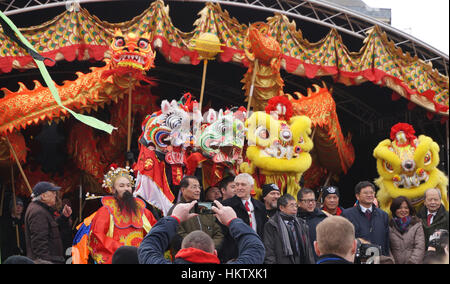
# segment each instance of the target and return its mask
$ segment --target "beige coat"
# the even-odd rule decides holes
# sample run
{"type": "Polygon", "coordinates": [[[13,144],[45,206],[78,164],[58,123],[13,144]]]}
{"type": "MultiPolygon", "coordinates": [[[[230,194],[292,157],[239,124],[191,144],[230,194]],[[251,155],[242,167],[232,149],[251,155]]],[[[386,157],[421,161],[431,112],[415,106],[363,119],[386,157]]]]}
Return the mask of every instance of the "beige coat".
{"type": "Polygon", "coordinates": [[[403,235],[398,230],[392,219],[390,222],[390,250],[391,254],[394,258],[396,264],[421,264],[424,256],[425,250],[425,246],[424,233],[420,219],[414,216],[407,230],[403,235]]]}

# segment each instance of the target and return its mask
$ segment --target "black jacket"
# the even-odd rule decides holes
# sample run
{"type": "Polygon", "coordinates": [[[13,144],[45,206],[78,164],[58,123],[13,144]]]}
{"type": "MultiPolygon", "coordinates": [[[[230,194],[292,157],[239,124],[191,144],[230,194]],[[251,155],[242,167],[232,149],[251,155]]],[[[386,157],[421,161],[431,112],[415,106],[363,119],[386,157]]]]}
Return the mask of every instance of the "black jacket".
{"type": "Polygon", "coordinates": [[[381,246],[383,255],[389,256],[389,227],[388,214],[380,209],[375,207],[373,204],[372,209],[372,216],[370,222],[363,213],[360,206],[356,204],[356,206],[344,210],[342,216],[346,218],[354,225],[355,229],[355,238],[362,238],[368,241],[373,244],[381,246]]]}
{"type": "Polygon", "coordinates": [[[348,261],[341,257],[333,254],[326,254],[328,255],[323,255],[319,257],[316,263],[317,264],[353,264],[353,263],[348,261]]]}
{"type": "Polygon", "coordinates": [[[290,256],[284,255],[283,248],[283,240],[279,222],[277,221],[279,217],[279,211],[277,211],[268,221],[265,225],[264,237],[263,239],[266,250],[266,254],[264,264],[297,264],[302,263],[309,264],[313,264],[316,262],[314,260],[313,247],[312,247],[309,235],[309,230],[304,220],[298,218],[299,223],[301,232],[300,231],[301,236],[298,241],[301,241],[300,247],[302,251],[301,252],[303,261],[296,261],[292,255],[290,256]]]}
{"type": "Polygon", "coordinates": [[[427,210],[426,206],[423,206],[419,211],[417,215],[422,221],[422,223],[425,235],[425,244],[427,249],[429,242],[429,238],[436,230],[441,229],[449,230],[449,212],[445,210],[444,206],[442,205],[441,205],[433,219],[433,223],[429,226],[427,224],[427,210]]]}
{"type": "Polygon", "coordinates": [[[9,256],[16,255],[26,255],[26,246],[24,230],[24,222],[23,218],[17,219],[8,214],[1,217],[0,220],[0,242],[1,246],[0,250],[1,254],[1,258],[2,264],[9,256]],[[20,249],[18,246],[17,241],[16,228],[16,224],[18,229],[19,237],[19,241],[20,249]]]}
{"type": "MultiPolygon", "coordinates": [[[[316,239],[316,228],[319,223],[324,220],[327,216],[323,211],[318,208],[315,208],[313,212],[310,212],[304,211],[300,209],[298,211],[297,216],[305,221],[309,228],[309,238],[311,243],[311,247],[313,244],[316,239]]],[[[314,260],[315,259],[317,261],[318,257],[313,249],[314,260]]]]}
{"type": "MultiPolygon", "coordinates": [[[[226,263],[230,260],[235,259],[238,255],[238,247],[229,230],[226,226],[221,225],[224,236],[224,240],[221,248],[219,251],[219,257],[222,263],[226,263]]],[[[257,229],[257,233],[262,240],[263,238],[264,226],[267,221],[267,214],[264,203],[261,202],[251,197],[251,201],[254,207],[254,211],[256,222],[257,229]]],[[[249,216],[240,198],[236,195],[233,197],[225,200],[222,204],[225,206],[229,206],[233,208],[236,213],[237,217],[243,220],[245,224],[249,225],[249,216]]]]}
{"type": "MultiPolygon", "coordinates": [[[[169,217],[164,217],[157,222],[143,240],[138,249],[139,264],[169,264],[173,263],[164,258],[164,253],[169,244],[170,240],[176,235],[178,222],[175,218],[169,217]]],[[[264,259],[265,251],[263,243],[257,234],[247,225],[241,219],[237,218],[230,222],[229,227],[230,233],[238,245],[240,253],[237,259],[229,264],[262,264],[264,259]]],[[[194,249],[187,248],[180,251],[175,258],[174,264],[209,263],[216,263],[208,261],[214,261],[214,255],[194,249]]],[[[215,260],[218,261],[217,257],[215,260]]]]}

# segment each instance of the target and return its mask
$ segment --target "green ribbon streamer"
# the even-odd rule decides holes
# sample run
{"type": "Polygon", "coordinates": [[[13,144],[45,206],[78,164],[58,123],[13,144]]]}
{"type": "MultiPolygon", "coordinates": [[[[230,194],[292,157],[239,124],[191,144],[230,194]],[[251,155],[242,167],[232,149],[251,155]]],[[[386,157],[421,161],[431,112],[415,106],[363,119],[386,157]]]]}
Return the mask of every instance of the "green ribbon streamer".
{"type": "MultiPolygon", "coordinates": [[[[111,125],[90,116],[79,114],[65,107],[62,103],[58,92],[55,86],[54,82],[49,74],[47,69],[45,65],[42,61],[36,60],[33,56],[33,59],[36,63],[39,69],[42,76],[55,100],[59,106],[66,110],[71,114],[78,120],[83,123],[92,127],[106,132],[111,134],[114,129],[118,129],[111,125]]],[[[0,16],[12,29],[17,35],[22,42],[29,48],[34,51],[35,51],[33,47],[22,34],[19,30],[9,18],[0,10],[0,16]]]]}

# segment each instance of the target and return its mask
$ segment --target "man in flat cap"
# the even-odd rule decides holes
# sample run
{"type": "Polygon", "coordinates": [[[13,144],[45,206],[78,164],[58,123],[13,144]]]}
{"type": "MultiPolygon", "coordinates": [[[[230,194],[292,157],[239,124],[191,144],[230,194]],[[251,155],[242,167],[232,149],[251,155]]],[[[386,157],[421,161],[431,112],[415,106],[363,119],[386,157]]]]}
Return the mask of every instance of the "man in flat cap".
{"type": "Polygon", "coordinates": [[[41,181],[34,186],[31,196],[32,200],[27,209],[25,216],[25,235],[27,251],[27,256],[37,262],[41,261],[44,263],[64,263],[64,256],[63,245],[60,232],[66,230],[70,227],[68,220],[73,210],[67,205],[63,208],[61,217],[55,218],[57,192],[62,188],[56,186],[51,182],[41,181]]]}

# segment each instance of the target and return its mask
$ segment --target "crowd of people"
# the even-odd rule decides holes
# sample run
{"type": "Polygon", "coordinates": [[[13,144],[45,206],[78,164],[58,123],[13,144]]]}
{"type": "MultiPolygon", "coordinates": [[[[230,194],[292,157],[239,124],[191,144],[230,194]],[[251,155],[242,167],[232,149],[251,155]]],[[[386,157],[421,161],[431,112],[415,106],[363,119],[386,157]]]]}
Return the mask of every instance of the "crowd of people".
{"type": "MultiPolygon", "coordinates": [[[[442,203],[439,189],[430,188],[426,192],[423,206],[418,213],[407,197],[399,196],[393,200],[390,208],[391,216],[376,206],[376,186],[368,181],[359,182],[354,189],[357,202],[353,207],[345,209],[340,206],[340,190],[335,186],[322,187],[319,201],[314,190],[302,188],[295,197],[281,192],[275,183],[262,185],[262,194],[258,201],[251,195],[255,183],[252,176],[244,173],[224,178],[218,185],[202,190],[197,176],[185,176],[180,182],[178,199],[165,217],[155,213],[153,207],[138,197],[133,196],[134,178],[128,168],[111,169],[106,176],[104,185],[110,195],[102,197],[102,207],[89,217],[87,240],[87,263],[134,263],[139,264],[189,263],[276,264],[377,263],[408,264],[435,263],[448,263],[448,234],[449,216],[442,203]]],[[[56,211],[55,205],[61,188],[49,182],[39,182],[34,186],[31,201],[26,209],[22,199],[14,198],[11,203],[9,213],[2,217],[1,230],[1,245],[2,263],[68,263],[66,249],[71,247],[75,234],[72,230],[72,207],[65,205],[56,211]]]]}

